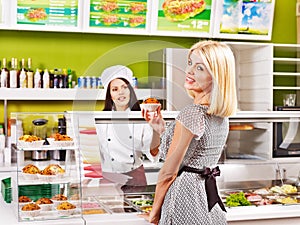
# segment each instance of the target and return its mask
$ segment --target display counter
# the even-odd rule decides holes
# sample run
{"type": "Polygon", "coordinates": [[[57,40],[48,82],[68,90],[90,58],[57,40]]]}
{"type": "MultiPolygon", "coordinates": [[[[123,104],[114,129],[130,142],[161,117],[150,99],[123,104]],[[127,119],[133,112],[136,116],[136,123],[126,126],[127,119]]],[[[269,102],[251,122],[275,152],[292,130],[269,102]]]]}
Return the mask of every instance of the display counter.
{"type": "MultiPolygon", "coordinates": [[[[0,170],[0,178],[12,177],[16,181],[11,185],[15,192],[23,184],[22,175],[21,170],[25,164],[33,163],[42,168],[42,164],[48,164],[54,162],[64,167],[67,174],[68,170],[74,179],[66,184],[65,180],[60,180],[60,192],[72,197],[75,185],[82,197],[78,206],[81,210],[77,217],[63,218],[54,214],[55,219],[45,219],[32,221],[20,220],[15,202],[18,195],[14,194],[12,203],[6,203],[2,197],[0,201],[0,212],[8,224],[20,224],[25,222],[29,224],[85,224],[106,225],[122,223],[124,225],[146,225],[150,223],[137,216],[142,212],[142,208],[131,204],[128,195],[153,195],[159,169],[161,168],[163,162],[153,162],[145,161],[144,164],[148,186],[141,192],[129,193],[123,193],[118,185],[102,183],[101,170],[95,171],[99,177],[94,178],[86,175],[90,171],[84,171],[86,167],[96,162],[99,168],[99,153],[97,143],[97,138],[94,126],[95,118],[111,124],[110,118],[117,119],[108,113],[74,113],[65,113],[68,133],[75,139],[75,147],[68,150],[71,154],[63,161],[52,161],[35,162],[22,154],[18,154],[16,164],[2,166],[0,170]],[[85,204],[92,203],[99,205],[97,213],[87,213],[85,204]],[[109,200],[119,202],[118,206],[109,206],[109,200]]],[[[278,183],[277,175],[284,175],[280,177],[286,183],[289,178],[294,178],[298,175],[300,164],[297,157],[289,158],[271,158],[270,138],[266,146],[262,143],[266,142],[264,137],[254,139],[259,141],[251,144],[260,147],[247,152],[245,146],[234,146],[238,137],[241,143],[245,132],[247,137],[255,135],[259,137],[266,134],[270,137],[271,131],[272,115],[264,115],[254,123],[257,129],[250,131],[235,131],[229,140],[226,151],[233,154],[240,153],[255,156],[259,153],[268,153],[260,155],[267,156],[243,159],[225,158],[220,162],[221,176],[217,178],[220,193],[228,190],[235,191],[259,188],[270,188],[278,183]]],[[[271,224],[300,224],[300,206],[299,201],[294,204],[279,204],[252,206],[227,207],[227,215],[228,224],[244,225],[271,224]]],[[[126,120],[142,124],[141,114],[126,115],[126,120]]],[[[233,119],[235,123],[249,121],[242,114],[233,119]]],[[[168,122],[172,121],[177,114],[173,112],[164,115],[168,122]]],[[[30,115],[21,114],[17,118],[22,119],[30,115]]],[[[300,191],[295,193],[295,197],[300,199],[300,191]]],[[[50,121],[57,121],[57,118],[46,118],[50,121]]],[[[51,151],[55,149],[48,146],[47,150],[51,151]]],[[[39,114],[40,117],[49,115],[39,114]]],[[[277,113],[276,118],[282,115],[277,113]]],[[[22,153],[21,147],[18,151],[22,153]]],[[[51,213],[56,214],[52,209],[51,213]]]]}
{"type": "MultiPolygon", "coordinates": [[[[300,205],[269,205],[265,206],[247,206],[231,208],[227,208],[227,216],[228,224],[239,225],[251,225],[268,224],[272,225],[293,224],[300,224],[300,218],[299,214],[300,210],[300,205]]],[[[83,214],[82,218],[68,219],[55,220],[55,224],[68,225],[68,224],[79,225],[114,225],[120,223],[123,225],[151,225],[143,219],[138,217],[137,214],[130,214],[126,213],[128,214],[84,215],[83,214]]],[[[16,213],[13,212],[13,208],[11,205],[4,202],[1,196],[0,205],[0,211],[2,216],[2,220],[6,222],[6,224],[15,225],[25,223],[29,225],[38,224],[48,225],[53,224],[53,220],[38,221],[34,221],[18,222],[17,218],[16,213]]]]}
{"type": "MultiPolygon", "coordinates": [[[[239,225],[251,225],[268,224],[272,225],[293,224],[300,224],[300,204],[289,205],[273,204],[275,205],[255,206],[246,206],[226,208],[227,210],[227,216],[228,224],[239,225]]],[[[151,224],[136,215],[139,213],[119,213],[117,214],[103,214],[83,215],[79,218],[57,219],[55,220],[55,224],[67,225],[68,224],[80,225],[84,224],[89,225],[114,225],[121,222],[124,225],[144,225],[151,224]]],[[[53,220],[35,221],[18,222],[17,214],[14,210],[13,203],[5,203],[1,195],[0,202],[0,210],[3,221],[10,225],[26,223],[27,224],[53,224],[53,220]]],[[[224,190],[241,188],[242,189],[252,187],[258,188],[272,185],[276,181],[268,181],[241,182],[228,182],[219,184],[220,192],[224,190]]],[[[90,197],[101,193],[119,195],[116,189],[109,186],[100,184],[98,187],[89,187],[87,188],[83,187],[83,192],[87,192],[90,197]]],[[[14,167],[3,166],[0,175],[0,179],[15,176],[16,172],[16,168],[14,167]]],[[[151,185],[147,188],[147,193],[154,191],[155,186],[151,185]]]]}

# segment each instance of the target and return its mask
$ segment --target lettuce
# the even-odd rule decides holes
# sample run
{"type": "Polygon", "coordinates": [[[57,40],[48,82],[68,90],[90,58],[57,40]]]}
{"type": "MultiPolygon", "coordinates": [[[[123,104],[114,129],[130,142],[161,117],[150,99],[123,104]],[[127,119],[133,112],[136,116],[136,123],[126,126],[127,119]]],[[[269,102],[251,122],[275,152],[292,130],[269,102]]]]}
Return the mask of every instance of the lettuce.
{"type": "Polygon", "coordinates": [[[247,200],[247,198],[245,196],[244,192],[240,192],[238,193],[230,194],[226,199],[226,206],[230,207],[243,206],[248,206],[252,204],[247,200]]]}

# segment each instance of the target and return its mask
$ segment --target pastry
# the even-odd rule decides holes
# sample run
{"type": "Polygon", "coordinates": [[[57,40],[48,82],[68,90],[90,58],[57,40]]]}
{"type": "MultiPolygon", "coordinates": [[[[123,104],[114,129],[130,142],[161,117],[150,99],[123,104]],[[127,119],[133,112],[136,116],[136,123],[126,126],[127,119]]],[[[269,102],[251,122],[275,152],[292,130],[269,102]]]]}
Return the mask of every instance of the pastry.
{"type": "Polygon", "coordinates": [[[32,164],[29,164],[25,166],[22,170],[23,173],[32,174],[36,174],[40,173],[40,171],[38,167],[32,164]]]}
{"type": "Polygon", "coordinates": [[[57,194],[51,198],[52,200],[61,201],[66,201],[68,198],[65,196],[61,194],[57,194]]]}
{"type": "Polygon", "coordinates": [[[143,104],[159,104],[160,102],[155,98],[150,97],[150,98],[145,99],[142,103],[143,104]]]}
{"type": "Polygon", "coordinates": [[[250,124],[241,124],[237,125],[231,125],[229,126],[229,130],[253,130],[254,128],[254,126],[250,124]]]}
{"type": "Polygon", "coordinates": [[[76,206],[68,202],[64,202],[60,203],[57,207],[57,210],[66,210],[75,209],[76,207],[76,206]]]}
{"type": "Polygon", "coordinates": [[[48,165],[45,169],[40,172],[41,175],[52,175],[63,174],[65,171],[60,165],[56,164],[52,164],[48,165]]]}
{"type": "Polygon", "coordinates": [[[58,133],[54,133],[56,134],[52,134],[50,137],[50,138],[54,138],[54,141],[72,141],[73,139],[67,135],[62,134],[58,133]]]}
{"type": "Polygon", "coordinates": [[[18,138],[20,139],[18,140],[28,142],[38,141],[43,140],[41,138],[34,135],[24,135],[18,138]]]}
{"type": "Polygon", "coordinates": [[[51,199],[47,198],[43,197],[45,198],[41,198],[36,201],[36,204],[42,205],[43,204],[53,204],[53,201],[51,199]]]}
{"type": "Polygon", "coordinates": [[[26,196],[20,196],[18,200],[19,202],[20,203],[24,203],[33,201],[30,199],[32,198],[30,198],[26,196]]]}
{"type": "Polygon", "coordinates": [[[35,203],[29,203],[25,205],[21,208],[21,210],[26,211],[32,211],[41,209],[40,206],[39,206],[35,203]]]}

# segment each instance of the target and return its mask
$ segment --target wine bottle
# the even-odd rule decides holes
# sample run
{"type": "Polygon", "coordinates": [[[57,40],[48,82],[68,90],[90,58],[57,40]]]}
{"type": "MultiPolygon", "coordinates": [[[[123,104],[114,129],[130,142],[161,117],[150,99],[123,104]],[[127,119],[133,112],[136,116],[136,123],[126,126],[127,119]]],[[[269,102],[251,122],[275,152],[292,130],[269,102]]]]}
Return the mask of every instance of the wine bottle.
{"type": "Polygon", "coordinates": [[[15,66],[17,73],[17,88],[20,88],[20,75],[21,69],[20,71],[19,66],[17,58],[15,58],[15,66]]]}
{"type": "Polygon", "coordinates": [[[10,82],[10,88],[17,88],[17,67],[16,62],[18,61],[14,58],[12,58],[11,63],[10,77],[9,81],[10,79],[9,84],[10,82]]]}
{"type": "Polygon", "coordinates": [[[20,88],[27,88],[27,76],[26,74],[27,70],[25,68],[25,60],[26,59],[22,58],[21,63],[21,69],[19,81],[20,85],[20,88]]]}
{"type": "Polygon", "coordinates": [[[41,76],[38,68],[37,68],[35,73],[34,76],[34,88],[41,88],[41,76]]]}
{"type": "Polygon", "coordinates": [[[6,58],[3,58],[2,63],[1,76],[0,74],[1,78],[0,82],[1,88],[6,88],[8,84],[9,72],[9,71],[6,67],[6,58]]]}
{"type": "Polygon", "coordinates": [[[31,58],[28,58],[27,71],[27,84],[28,88],[33,88],[33,70],[31,69],[32,63],[31,58]]]}
{"type": "Polygon", "coordinates": [[[50,76],[48,70],[49,69],[45,69],[44,71],[43,78],[43,88],[50,88],[50,76]]]}

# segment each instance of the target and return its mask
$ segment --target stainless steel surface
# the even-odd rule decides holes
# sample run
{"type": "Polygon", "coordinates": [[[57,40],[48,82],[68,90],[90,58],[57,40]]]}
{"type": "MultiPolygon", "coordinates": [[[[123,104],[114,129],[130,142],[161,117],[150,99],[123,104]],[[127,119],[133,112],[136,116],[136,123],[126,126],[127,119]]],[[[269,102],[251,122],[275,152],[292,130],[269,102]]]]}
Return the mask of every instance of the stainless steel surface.
{"type": "MultiPolygon", "coordinates": [[[[269,188],[274,186],[277,185],[281,186],[281,180],[263,180],[259,181],[250,181],[232,182],[222,182],[218,183],[218,187],[221,192],[223,191],[230,190],[251,190],[263,188],[269,188]]],[[[291,181],[287,179],[288,180],[283,180],[284,184],[288,184],[295,185],[295,182],[291,181]]]]}
{"type": "Polygon", "coordinates": [[[32,160],[38,160],[36,161],[43,160],[47,160],[47,152],[49,151],[45,150],[35,150],[37,151],[32,151],[32,160]]]}

